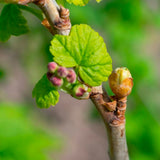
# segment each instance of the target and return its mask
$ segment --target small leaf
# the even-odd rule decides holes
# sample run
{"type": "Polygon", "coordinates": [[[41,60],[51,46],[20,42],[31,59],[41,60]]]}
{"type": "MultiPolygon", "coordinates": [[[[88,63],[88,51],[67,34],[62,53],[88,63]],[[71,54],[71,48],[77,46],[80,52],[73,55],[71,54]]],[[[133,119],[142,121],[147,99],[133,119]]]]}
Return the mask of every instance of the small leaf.
{"type": "Polygon", "coordinates": [[[70,36],[55,35],[51,43],[50,51],[54,57],[54,61],[63,66],[68,67],[76,67],[76,70],[78,70],[78,73],[83,81],[87,84],[91,86],[97,86],[101,84],[102,82],[107,80],[112,70],[112,62],[111,58],[107,52],[106,46],[101,36],[87,25],[82,24],[80,25],[76,25],[72,27],[71,31],[70,36]]]}
{"type": "Polygon", "coordinates": [[[69,3],[73,3],[75,5],[83,6],[87,4],[89,1],[90,0],[65,0],[69,3]]]}
{"type": "Polygon", "coordinates": [[[39,107],[42,108],[48,108],[52,105],[53,106],[57,104],[59,100],[59,94],[55,87],[53,86],[47,78],[46,73],[39,81],[36,85],[32,92],[33,97],[37,98],[36,99],[36,102],[39,107]]]}
{"type": "Polygon", "coordinates": [[[0,41],[7,41],[10,37],[12,35],[18,36],[27,32],[28,32],[28,30],[27,23],[25,19],[22,15],[20,10],[17,5],[13,4],[7,4],[9,5],[5,5],[1,13],[0,18],[0,41]]]}

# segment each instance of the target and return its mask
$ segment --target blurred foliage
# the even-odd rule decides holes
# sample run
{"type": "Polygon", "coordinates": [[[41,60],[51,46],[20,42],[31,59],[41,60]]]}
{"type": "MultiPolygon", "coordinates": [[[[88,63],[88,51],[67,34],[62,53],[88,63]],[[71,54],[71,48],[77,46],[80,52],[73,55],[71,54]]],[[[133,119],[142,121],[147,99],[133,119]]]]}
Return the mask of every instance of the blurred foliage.
{"type": "Polygon", "coordinates": [[[0,16],[0,41],[4,42],[8,40],[9,39],[11,35],[18,36],[22,34],[24,34],[28,32],[29,31],[27,26],[27,22],[25,18],[22,15],[20,10],[17,5],[13,4],[7,4],[3,9],[0,16]]]}
{"type": "Polygon", "coordinates": [[[0,68],[0,80],[4,78],[5,77],[5,73],[4,69],[0,68]]]}
{"type": "Polygon", "coordinates": [[[160,125],[149,112],[145,107],[141,107],[140,105],[137,105],[132,112],[126,114],[127,123],[126,126],[126,133],[128,142],[129,152],[131,159],[132,160],[159,160],[160,158],[160,142],[159,144],[160,136],[160,125]]]}
{"type": "Polygon", "coordinates": [[[61,147],[61,144],[60,137],[55,134],[53,135],[50,134],[41,127],[36,126],[36,119],[31,118],[31,112],[28,111],[28,108],[22,105],[13,104],[9,103],[0,103],[0,129],[1,127],[0,136],[0,159],[3,160],[49,160],[48,152],[52,152],[56,150],[58,151],[61,147]]]}

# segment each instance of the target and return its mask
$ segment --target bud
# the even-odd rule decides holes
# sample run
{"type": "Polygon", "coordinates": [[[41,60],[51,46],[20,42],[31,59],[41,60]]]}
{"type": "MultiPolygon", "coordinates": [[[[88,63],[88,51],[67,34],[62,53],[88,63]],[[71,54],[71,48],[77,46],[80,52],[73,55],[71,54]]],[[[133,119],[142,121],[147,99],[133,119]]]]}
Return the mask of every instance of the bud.
{"type": "Polygon", "coordinates": [[[73,93],[75,97],[83,99],[88,99],[89,97],[88,87],[86,85],[78,84],[80,85],[76,85],[73,89],[73,93]]]}
{"type": "Polygon", "coordinates": [[[67,78],[66,76],[68,82],[71,83],[75,83],[76,79],[76,74],[74,70],[72,69],[68,70],[67,78]]]}
{"type": "Polygon", "coordinates": [[[63,85],[63,79],[57,77],[53,77],[51,78],[50,79],[51,82],[54,86],[59,87],[63,85]]]}
{"type": "Polygon", "coordinates": [[[59,67],[57,71],[57,75],[60,77],[65,78],[67,76],[68,72],[68,70],[64,67],[59,67]]]}
{"type": "Polygon", "coordinates": [[[109,77],[109,84],[111,89],[116,96],[120,98],[127,96],[130,94],[133,86],[133,80],[130,72],[127,68],[123,67],[115,69],[109,77]]]}
{"type": "Polygon", "coordinates": [[[58,67],[57,63],[53,62],[49,62],[51,63],[48,63],[48,70],[50,73],[54,73],[57,69],[58,67]]]}

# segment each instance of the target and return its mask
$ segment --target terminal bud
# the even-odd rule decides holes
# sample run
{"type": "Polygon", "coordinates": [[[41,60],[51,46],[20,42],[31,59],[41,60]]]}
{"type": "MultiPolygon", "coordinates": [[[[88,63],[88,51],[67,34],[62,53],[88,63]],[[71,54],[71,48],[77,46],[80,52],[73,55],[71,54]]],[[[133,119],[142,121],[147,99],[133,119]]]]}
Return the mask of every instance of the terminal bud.
{"type": "Polygon", "coordinates": [[[111,89],[116,96],[120,98],[127,96],[130,94],[133,86],[133,80],[130,72],[126,67],[123,67],[115,69],[109,77],[109,84],[111,89]]]}

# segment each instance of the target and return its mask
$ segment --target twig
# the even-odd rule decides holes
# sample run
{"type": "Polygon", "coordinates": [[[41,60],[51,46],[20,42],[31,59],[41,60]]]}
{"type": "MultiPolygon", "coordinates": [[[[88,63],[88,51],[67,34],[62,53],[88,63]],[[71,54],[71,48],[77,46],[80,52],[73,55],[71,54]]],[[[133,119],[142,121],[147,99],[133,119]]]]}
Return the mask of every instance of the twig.
{"type": "Polygon", "coordinates": [[[109,152],[110,160],[129,160],[127,145],[126,141],[125,128],[125,119],[124,115],[126,106],[126,97],[123,99],[119,99],[112,101],[114,102],[108,101],[105,100],[109,98],[104,97],[104,96],[100,87],[98,87],[99,89],[99,93],[97,88],[96,93],[94,89],[90,97],[92,101],[95,105],[101,116],[105,124],[107,131],[109,146],[109,152]],[[104,100],[105,102],[106,105],[104,105],[104,100]],[[107,104],[108,108],[106,108],[106,106],[107,104]],[[115,108],[116,108],[116,110],[112,110],[115,108]]]}
{"type": "Polygon", "coordinates": [[[56,32],[57,33],[63,35],[69,35],[71,27],[71,25],[69,17],[69,10],[64,8],[64,7],[61,6],[59,7],[55,0],[38,0],[34,2],[35,4],[39,6],[45,15],[50,25],[56,32]]]}

